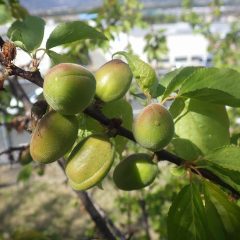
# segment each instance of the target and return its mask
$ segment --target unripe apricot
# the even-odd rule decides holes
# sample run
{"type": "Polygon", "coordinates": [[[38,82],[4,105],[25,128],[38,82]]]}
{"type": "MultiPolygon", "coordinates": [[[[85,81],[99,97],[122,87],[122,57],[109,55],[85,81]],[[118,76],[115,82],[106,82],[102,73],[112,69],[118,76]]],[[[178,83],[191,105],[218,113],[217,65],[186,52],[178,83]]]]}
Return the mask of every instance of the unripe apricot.
{"type": "MultiPolygon", "coordinates": [[[[131,131],[133,120],[133,114],[132,107],[130,103],[124,99],[121,99],[113,102],[107,103],[103,106],[102,111],[105,116],[111,119],[114,118],[118,119],[122,122],[121,126],[131,131]]],[[[124,149],[128,140],[124,137],[118,135],[118,136],[115,137],[116,149],[116,151],[121,154],[124,149]]]]}
{"type": "Polygon", "coordinates": [[[161,105],[153,103],[149,105],[143,109],[133,122],[133,133],[136,140],[139,144],[146,148],[151,150],[156,151],[163,149],[171,140],[174,134],[174,124],[173,119],[171,115],[168,110],[161,105]]]}
{"type": "Polygon", "coordinates": [[[145,187],[149,185],[153,182],[156,177],[158,173],[158,168],[157,164],[153,163],[152,158],[150,155],[141,153],[139,154],[134,154],[129,156],[121,161],[116,167],[113,174],[113,179],[116,185],[119,189],[125,190],[127,191],[140,189],[145,187]]]}
{"type": "Polygon", "coordinates": [[[65,115],[72,115],[80,112],[84,110],[91,102],[94,96],[96,87],[96,81],[94,76],[85,68],[79,65],[70,63],[63,63],[55,66],[49,70],[44,79],[43,91],[45,99],[48,103],[54,110],[59,112],[65,115]]]}
{"type": "Polygon", "coordinates": [[[74,148],[69,157],[67,163],[65,171],[68,177],[70,186],[76,190],[84,190],[90,188],[99,183],[100,183],[109,171],[112,165],[114,157],[114,146],[110,141],[108,137],[102,134],[100,135],[94,134],[89,136],[83,140],[74,148]]]}
{"type": "Polygon", "coordinates": [[[125,95],[129,88],[132,80],[132,73],[128,65],[124,62],[118,59],[115,59],[108,62],[98,69],[95,75],[96,79],[96,96],[104,102],[109,102],[114,101],[121,98],[125,95]]]}
{"type": "Polygon", "coordinates": [[[21,165],[26,165],[33,161],[33,160],[30,154],[30,148],[28,147],[22,151],[19,156],[18,160],[21,165]]]}
{"type": "MultiPolygon", "coordinates": [[[[132,108],[130,103],[124,99],[120,99],[115,101],[107,103],[104,104],[101,110],[102,112],[107,118],[112,119],[119,119],[121,122],[121,126],[122,126],[130,130],[131,130],[132,126],[133,118],[133,113],[132,108]]],[[[96,120],[88,116],[84,116],[84,118],[80,118],[80,129],[89,131],[92,133],[102,133],[106,132],[107,129],[96,120]]],[[[121,136],[116,136],[115,139],[116,150],[119,154],[123,151],[128,140],[125,138],[121,136]]]]}
{"type": "Polygon", "coordinates": [[[40,163],[50,163],[57,160],[61,157],[68,151],[69,151],[73,144],[77,136],[78,128],[78,122],[75,116],[64,116],[55,111],[51,111],[45,115],[39,122],[36,127],[33,133],[30,144],[30,152],[33,159],[34,160],[40,163]]]}

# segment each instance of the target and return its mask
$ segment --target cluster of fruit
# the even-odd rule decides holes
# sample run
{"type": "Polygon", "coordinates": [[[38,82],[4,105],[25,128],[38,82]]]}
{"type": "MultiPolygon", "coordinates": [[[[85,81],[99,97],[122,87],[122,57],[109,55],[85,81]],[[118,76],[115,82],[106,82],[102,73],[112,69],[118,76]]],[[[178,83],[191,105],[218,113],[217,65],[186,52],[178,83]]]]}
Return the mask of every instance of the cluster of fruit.
{"type": "MultiPolygon", "coordinates": [[[[33,132],[30,144],[30,152],[34,161],[47,164],[55,161],[62,157],[67,157],[66,166],[65,170],[71,186],[76,190],[83,190],[99,184],[109,171],[112,165],[116,151],[121,152],[124,148],[127,140],[120,136],[116,136],[114,142],[106,132],[104,127],[95,120],[87,116],[84,119],[86,124],[82,124],[81,113],[94,101],[94,97],[102,102],[101,111],[109,118],[121,119],[123,127],[133,130],[134,135],[138,143],[147,149],[154,151],[160,150],[170,142],[174,133],[174,125],[173,120],[169,112],[164,107],[159,104],[151,104],[145,108],[143,110],[133,122],[133,118],[131,105],[123,98],[131,85],[132,77],[132,73],[128,65],[125,62],[115,59],[108,62],[98,69],[95,76],[85,68],[79,65],[67,63],[59,64],[50,69],[46,75],[44,81],[43,92],[46,100],[51,109],[40,119],[33,132]],[[90,130],[92,134],[78,142],[78,137],[79,129],[86,129],[90,130]]],[[[152,183],[156,176],[158,171],[157,164],[153,162],[153,156],[146,154],[133,154],[121,161],[116,167],[113,174],[113,179],[118,188],[125,190],[132,190],[142,188],[152,183]]]]}

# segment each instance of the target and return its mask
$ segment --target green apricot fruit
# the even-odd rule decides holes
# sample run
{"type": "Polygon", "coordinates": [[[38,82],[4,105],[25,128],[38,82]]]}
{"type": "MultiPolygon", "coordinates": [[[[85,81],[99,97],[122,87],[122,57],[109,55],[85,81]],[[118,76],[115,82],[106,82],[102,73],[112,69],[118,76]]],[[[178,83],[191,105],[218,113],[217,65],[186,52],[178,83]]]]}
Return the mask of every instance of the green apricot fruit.
{"type": "Polygon", "coordinates": [[[78,128],[78,123],[77,119],[74,115],[72,116],[64,116],[55,111],[51,111],[45,115],[39,122],[36,127],[33,133],[30,144],[30,152],[32,157],[36,162],[43,163],[50,163],[57,160],[65,154],[71,148],[75,141],[77,136],[78,128]]]}
{"type": "Polygon", "coordinates": [[[114,155],[115,150],[113,145],[107,136],[98,134],[94,134],[89,136],[83,140],[74,148],[69,157],[67,163],[65,171],[68,177],[70,186],[76,190],[85,190],[90,188],[100,183],[109,171],[113,163],[114,155]]]}
{"type": "Polygon", "coordinates": [[[140,145],[150,150],[157,151],[163,149],[171,140],[174,134],[174,124],[173,119],[171,115],[168,110],[159,104],[153,103],[144,108],[136,118],[133,123],[133,133],[136,140],[140,145]]]}
{"type": "Polygon", "coordinates": [[[150,155],[142,153],[138,154],[134,154],[127,157],[120,162],[116,167],[113,174],[113,179],[116,185],[119,189],[125,190],[127,191],[140,189],[145,187],[149,185],[153,182],[156,177],[158,173],[158,168],[157,164],[153,163],[152,158],[150,155]]]}
{"type": "Polygon", "coordinates": [[[128,65],[124,62],[118,59],[115,59],[108,62],[98,69],[95,74],[96,80],[96,95],[98,98],[104,102],[109,102],[117,100],[121,98],[125,95],[129,88],[132,80],[132,73],[128,65]]]}
{"type": "Polygon", "coordinates": [[[49,70],[44,79],[43,91],[45,99],[48,103],[54,110],[59,112],[65,115],[71,115],[76,114],[82,111],[90,104],[93,99],[95,93],[96,87],[96,81],[94,75],[85,68],[79,65],[70,63],[62,63],[55,66],[49,70]]]}
{"type": "MultiPolygon", "coordinates": [[[[122,126],[130,130],[131,130],[132,126],[133,118],[133,113],[132,108],[130,103],[124,99],[120,99],[112,102],[106,103],[103,106],[101,110],[103,114],[107,117],[111,119],[113,118],[120,119],[122,122],[122,126]]],[[[86,130],[92,133],[104,133],[107,129],[96,120],[90,117],[84,115],[84,119],[80,119],[80,126],[81,130],[86,130]]],[[[122,153],[128,140],[125,138],[121,136],[116,136],[115,139],[116,147],[115,145],[117,153],[122,153]]]]}
{"type": "MultiPolygon", "coordinates": [[[[133,117],[133,112],[132,107],[130,103],[124,99],[121,99],[113,102],[107,103],[103,106],[102,111],[105,116],[111,119],[113,118],[120,119],[122,122],[121,126],[122,126],[127,129],[130,130],[132,129],[133,117]]],[[[122,153],[128,141],[126,138],[118,135],[115,137],[116,149],[116,150],[118,153],[122,153]]]]}
{"type": "Polygon", "coordinates": [[[185,108],[181,114],[176,121],[175,128],[175,132],[178,137],[191,141],[203,154],[206,154],[212,150],[230,143],[229,121],[225,106],[215,104],[192,99],[185,103],[185,108]]]}
{"type": "Polygon", "coordinates": [[[30,153],[30,148],[28,147],[22,151],[21,152],[19,155],[18,162],[22,165],[26,165],[33,161],[33,160],[30,153]]]}

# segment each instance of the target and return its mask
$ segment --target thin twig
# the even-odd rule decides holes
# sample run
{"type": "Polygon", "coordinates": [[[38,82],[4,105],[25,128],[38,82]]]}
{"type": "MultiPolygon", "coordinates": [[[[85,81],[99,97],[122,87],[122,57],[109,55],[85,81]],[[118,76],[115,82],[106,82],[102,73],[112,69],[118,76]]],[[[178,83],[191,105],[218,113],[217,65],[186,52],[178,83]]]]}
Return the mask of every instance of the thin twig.
{"type": "Polygon", "coordinates": [[[1,153],[0,151],[0,156],[6,154],[8,154],[15,151],[21,151],[27,148],[29,146],[27,145],[23,145],[25,146],[11,147],[7,149],[5,151],[4,149],[1,153]]]}
{"type": "Polygon", "coordinates": [[[142,212],[142,221],[143,223],[146,236],[146,238],[147,240],[151,240],[151,236],[149,230],[148,214],[146,207],[146,202],[143,197],[140,198],[138,202],[142,212]]]}

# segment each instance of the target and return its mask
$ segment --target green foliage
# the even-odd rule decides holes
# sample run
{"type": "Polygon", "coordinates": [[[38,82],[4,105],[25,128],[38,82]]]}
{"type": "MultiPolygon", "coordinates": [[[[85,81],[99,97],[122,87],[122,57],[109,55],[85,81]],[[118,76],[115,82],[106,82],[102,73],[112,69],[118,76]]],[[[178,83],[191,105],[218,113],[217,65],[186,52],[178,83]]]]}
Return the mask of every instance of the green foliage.
{"type": "MultiPolygon", "coordinates": [[[[106,36],[109,41],[104,41],[97,39],[87,40],[83,42],[78,41],[72,44],[63,45],[67,51],[67,53],[77,58],[80,63],[87,65],[90,61],[89,55],[89,51],[97,48],[101,48],[101,50],[105,51],[109,50],[110,46],[110,41],[116,39],[119,35],[122,32],[126,33],[130,32],[133,28],[137,26],[142,27],[147,25],[144,21],[143,22],[141,8],[142,10],[142,4],[137,0],[123,0],[125,1],[117,0],[104,0],[101,7],[97,9],[92,10],[93,13],[97,13],[96,19],[91,19],[91,24],[94,25],[97,30],[106,36]]],[[[131,47],[129,43],[126,48],[130,51],[131,47]]]]}
{"type": "Polygon", "coordinates": [[[155,62],[157,66],[155,67],[160,67],[159,64],[160,60],[165,57],[168,51],[166,40],[165,31],[163,30],[155,31],[157,30],[152,29],[153,31],[147,34],[144,38],[146,41],[145,48],[144,46],[144,51],[147,55],[148,61],[151,62],[155,62]]]}
{"type": "Polygon", "coordinates": [[[60,63],[76,63],[77,61],[77,59],[73,57],[68,54],[62,54],[56,53],[56,52],[51,50],[47,50],[46,52],[50,58],[52,62],[52,65],[56,65],[60,63]]]}
{"type": "Polygon", "coordinates": [[[96,29],[89,26],[85,23],[80,21],[71,21],[73,22],[68,22],[59,24],[52,32],[49,37],[46,44],[47,49],[50,49],[57,46],[68,43],[83,39],[95,39],[106,40],[106,37],[100,32],[96,30],[96,29]]]}
{"type": "Polygon", "coordinates": [[[23,21],[18,20],[14,22],[11,26],[8,31],[8,36],[17,46],[21,48],[25,51],[30,53],[31,52],[39,47],[42,41],[44,33],[45,22],[41,18],[33,16],[26,16],[23,21]]]}
{"type": "Polygon", "coordinates": [[[17,181],[19,182],[23,181],[21,182],[25,182],[29,180],[32,174],[33,168],[32,170],[32,165],[30,164],[23,166],[18,174],[17,181]]]}
{"type": "Polygon", "coordinates": [[[176,240],[174,239],[183,240],[193,239],[200,240],[207,240],[212,238],[208,234],[207,217],[198,187],[194,184],[190,184],[182,189],[173,202],[168,215],[168,236],[169,240],[176,240]]]}
{"type": "Polygon", "coordinates": [[[213,162],[210,162],[205,160],[201,160],[199,161],[198,162],[198,166],[199,168],[203,168],[208,170],[214,174],[218,177],[224,182],[228,184],[237,191],[240,192],[240,185],[239,183],[240,179],[240,173],[234,170],[230,170],[226,168],[224,168],[218,165],[213,162]]]}
{"type": "Polygon", "coordinates": [[[217,149],[211,152],[207,155],[202,157],[202,159],[198,161],[198,166],[209,170],[212,172],[225,182],[231,186],[235,189],[240,192],[240,173],[239,160],[240,148],[237,146],[231,145],[229,146],[225,146],[217,149]]]}
{"type": "Polygon", "coordinates": [[[28,15],[29,15],[28,11],[20,4],[18,0],[1,0],[0,3],[0,24],[3,24],[11,20],[13,19],[11,18],[19,19],[23,19],[28,15]]]}
{"type": "MultiPolygon", "coordinates": [[[[138,26],[142,26],[146,24],[142,20],[142,12],[141,14],[142,4],[137,0],[122,0],[124,1],[116,0],[104,0],[102,5],[98,10],[97,8],[98,15],[95,21],[96,28],[103,32],[108,39],[111,40],[115,39],[121,31],[122,32],[127,33],[135,27],[138,26]]],[[[103,49],[108,49],[110,43],[104,42],[106,43],[100,43],[100,47],[103,49]]]]}
{"type": "Polygon", "coordinates": [[[222,167],[227,169],[236,171],[240,172],[240,163],[239,159],[240,153],[240,149],[238,146],[230,145],[231,146],[226,146],[219,148],[205,156],[203,157],[208,161],[210,161],[222,167]]]}
{"type": "Polygon", "coordinates": [[[182,112],[185,108],[185,103],[186,99],[185,98],[177,97],[172,103],[169,109],[170,112],[174,120],[175,119],[182,113],[182,112]]]}
{"type": "Polygon", "coordinates": [[[205,206],[208,218],[207,223],[214,237],[210,239],[217,239],[215,240],[222,239],[227,240],[229,239],[234,240],[238,240],[240,231],[239,229],[240,223],[240,209],[234,202],[230,202],[227,198],[226,194],[216,186],[209,182],[205,182],[204,188],[204,192],[205,206]]]}
{"type": "Polygon", "coordinates": [[[152,96],[152,97],[156,96],[156,90],[158,85],[158,81],[156,73],[154,69],[148,64],[135,55],[125,52],[117,52],[112,56],[117,55],[123,55],[127,60],[131,70],[139,86],[144,93],[148,96],[152,96]]]}
{"type": "Polygon", "coordinates": [[[178,96],[197,99],[203,101],[215,103],[223,105],[235,106],[236,107],[240,105],[239,93],[240,84],[239,80],[240,76],[239,72],[231,69],[206,68],[200,67],[186,67],[181,69],[176,70],[169,73],[160,81],[162,85],[166,88],[163,94],[162,99],[166,99],[170,95],[178,90],[178,96]]]}
{"type": "Polygon", "coordinates": [[[162,79],[161,84],[166,88],[164,93],[162,99],[166,99],[169,95],[179,89],[184,82],[188,80],[191,76],[199,67],[184,67],[186,68],[178,69],[173,71],[168,74],[162,79]]]}
{"type": "MultiPolygon", "coordinates": [[[[226,145],[230,144],[229,123],[229,119],[225,107],[220,105],[210,103],[196,100],[194,99],[186,100],[184,109],[179,116],[175,119],[175,132],[178,137],[191,141],[193,145],[196,145],[192,149],[198,148],[201,152],[201,153],[205,154],[211,151],[216,148],[226,145]]],[[[187,149],[190,150],[188,144],[180,151],[185,152],[180,155],[186,154],[185,150],[187,149]]],[[[195,150],[193,154],[194,156],[197,152],[195,150]]],[[[184,144],[184,142],[181,143],[184,144]]]]}
{"type": "Polygon", "coordinates": [[[4,5],[0,5],[0,24],[3,24],[7,22],[11,19],[11,15],[10,11],[8,11],[7,7],[4,5]]]}
{"type": "Polygon", "coordinates": [[[182,138],[174,138],[171,143],[173,144],[175,153],[180,157],[184,159],[185,160],[196,160],[201,154],[201,152],[199,148],[195,145],[190,140],[182,138]]]}
{"type": "Polygon", "coordinates": [[[185,80],[180,88],[179,95],[186,96],[186,97],[198,99],[204,101],[225,105],[231,106],[238,107],[240,106],[240,99],[239,95],[240,87],[240,75],[237,71],[230,69],[205,68],[204,68],[200,68],[195,71],[189,76],[185,80]]]}
{"type": "Polygon", "coordinates": [[[27,10],[27,9],[22,6],[21,5],[18,0],[9,0],[9,7],[13,18],[18,19],[23,19],[29,15],[28,11],[27,10]]]}
{"type": "Polygon", "coordinates": [[[218,187],[211,183],[206,182],[201,186],[196,185],[198,184],[193,183],[183,188],[175,199],[169,211],[168,220],[168,234],[169,240],[174,239],[195,239],[204,240],[202,239],[225,240],[230,239],[237,240],[239,236],[240,213],[240,209],[236,204],[229,201],[224,193],[218,187]]]}

